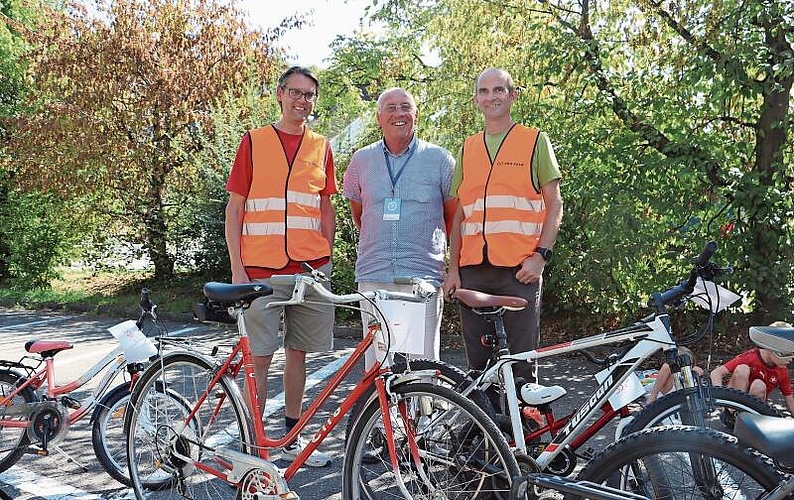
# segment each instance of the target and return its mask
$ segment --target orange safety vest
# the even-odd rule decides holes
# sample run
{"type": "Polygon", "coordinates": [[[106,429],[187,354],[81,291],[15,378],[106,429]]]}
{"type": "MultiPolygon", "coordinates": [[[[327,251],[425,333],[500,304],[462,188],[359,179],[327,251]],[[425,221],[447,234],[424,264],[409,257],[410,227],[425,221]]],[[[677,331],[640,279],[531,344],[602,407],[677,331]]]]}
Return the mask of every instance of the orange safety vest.
{"type": "Polygon", "coordinates": [[[458,190],[458,195],[464,214],[461,229],[462,244],[460,258],[460,266],[482,264],[486,254],[489,264],[502,267],[513,267],[521,264],[537,247],[546,213],[545,205],[539,188],[532,183],[531,161],[539,133],[538,129],[516,124],[508,132],[492,162],[488,153],[483,132],[467,138],[463,146],[462,159],[462,181],[458,190]]]}
{"type": "Polygon", "coordinates": [[[325,159],[327,144],[324,137],[306,128],[293,163],[289,163],[275,128],[271,125],[250,131],[253,170],[251,186],[245,204],[241,241],[241,255],[244,266],[283,269],[291,260],[298,261],[308,261],[330,256],[330,244],[321,232],[320,192],[326,187],[325,159]]]}

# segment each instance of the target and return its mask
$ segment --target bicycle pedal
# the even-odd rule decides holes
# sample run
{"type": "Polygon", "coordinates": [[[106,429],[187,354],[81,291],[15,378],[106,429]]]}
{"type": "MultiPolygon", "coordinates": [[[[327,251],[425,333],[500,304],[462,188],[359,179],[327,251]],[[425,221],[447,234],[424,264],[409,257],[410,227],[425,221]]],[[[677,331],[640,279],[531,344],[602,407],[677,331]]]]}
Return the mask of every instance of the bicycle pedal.
{"type": "Polygon", "coordinates": [[[49,451],[46,449],[33,447],[29,447],[26,451],[27,454],[33,454],[35,455],[44,457],[49,455],[49,451]]]}

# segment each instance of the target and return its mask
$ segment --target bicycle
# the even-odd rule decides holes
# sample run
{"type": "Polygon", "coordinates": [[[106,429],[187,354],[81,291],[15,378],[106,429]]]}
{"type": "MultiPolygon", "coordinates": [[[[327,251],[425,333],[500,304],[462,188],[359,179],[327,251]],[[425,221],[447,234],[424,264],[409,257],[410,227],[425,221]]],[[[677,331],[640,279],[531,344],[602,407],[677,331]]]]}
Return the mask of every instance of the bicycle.
{"type": "MultiPolygon", "coordinates": [[[[790,419],[742,412],[736,418],[734,437],[701,428],[681,426],[651,428],[630,435],[605,449],[581,470],[573,484],[580,482],[618,490],[617,496],[639,494],[652,498],[692,498],[696,496],[711,498],[753,498],[767,500],[782,500],[794,493],[794,460],[791,453],[794,436],[794,422],[790,419]]],[[[750,339],[760,347],[772,350],[781,356],[794,356],[794,327],[751,327],[749,331],[750,339]]],[[[541,485],[549,479],[531,475],[514,483],[513,498],[522,498],[529,485],[541,485]]],[[[584,495],[569,483],[559,489],[567,491],[566,500],[581,498],[600,498],[596,495],[584,495]]]]}
{"type": "Polygon", "coordinates": [[[573,473],[579,458],[591,459],[590,452],[576,453],[589,439],[615,418],[622,419],[617,431],[625,434],[667,422],[674,417],[685,423],[711,427],[718,425],[715,408],[727,408],[777,416],[776,410],[764,402],[741,391],[723,387],[701,387],[693,374],[688,356],[678,356],[666,307],[679,303],[692,295],[697,279],[712,280],[724,271],[709,261],[717,247],[712,241],[703,249],[687,279],[665,291],[652,294],[650,303],[655,309],[654,313],[629,326],[596,335],[516,354],[510,354],[502,317],[505,312],[524,308],[527,302],[520,297],[496,296],[465,289],[457,289],[453,295],[462,305],[485,317],[495,325],[495,335],[485,341],[495,351],[492,360],[483,372],[472,372],[466,377],[460,377],[460,370],[452,369],[445,363],[429,360],[421,360],[421,368],[437,370],[465,396],[498,389],[502,396],[491,413],[511,446],[516,448],[521,465],[534,466],[526,457],[532,457],[541,470],[564,476],[573,473]],[[561,417],[555,415],[552,405],[568,393],[563,387],[526,383],[517,388],[511,368],[513,364],[524,362],[528,363],[570,352],[581,352],[593,362],[610,366],[592,395],[576,410],[561,417]],[[627,404],[644,394],[634,372],[640,365],[661,350],[673,370],[678,390],[661,398],[638,413],[632,414],[627,404]],[[588,349],[616,344],[626,344],[610,356],[601,361],[588,353],[588,349]],[[613,395],[623,392],[618,408],[613,407],[613,395]],[[590,424],[599,409],[603,412],[590,424]]]}
{"type": "MultiPolygon", "coordinates": [[[[343,498],[376,498],[394,495],[405,498],[442,498],[451,490],[483,499],[495,491],[506,495],[519,468],[501,433],[481,409],[461,395],[434,382],[435,372],[409,371],[395,375],[389,368],[389,338],[375,321],[358,346],[300,418],[296,427],[282,438],[269,438],[261,418],[250,418],[261,413],[243,314],[254,299],[273,293],[268,285],[207,283],[203,292],[211,302],[234,303],[232,311],[237,319],[239,338],[229,353],[218,357],[219,347],[214,345],[210,355],[182,350],[163,355],[142,374],[132,394],[132,410],[125,421],[131,479],[137,498],[185,498],[297,499],[287,483],[363,394],[375,387],[377,398],[359,415],[346,446],[343,479],[343,498]],[[269,452],[293,441],[374,344],[378,359],[315,434],[291,464],[282,472],[270,461],[269,452]],[[179,393],[188,405],[187,415],[161,394],[157,386],[179,393]],[[245,398],[234,379],[243,375],[245,398]]],[[[425,301],[433,292],[423,280],[413,279],[414,293],[380,291],[336,295],[321,285],[328,279],[314,269],[309,274],[271,278],[271,282],[295,284],[290,300],[271,303],[271,307],[304,303],[307,289],[313,290],[323,300],[339,305],[358,303],[362,299],[425,301]]]]}
{"type": "Polygon", "coordinates": [[[92,445],[96,456],[103,468],[114,478],[128,485],[127,466],[118,443],[124,443],[120,436],[123,421],[120,417],[130,397],[130,389],[144,369],[144,361],[157,354],[157,349],[150,340],[142,336],[140,329],[148,319],[157,322],[156,305],[151,302],[148,289],[144,288],[141,293],[139,320],[126,322],[108,329],[123,337],[124,347],[120,344],[75,380],[65,385],[56,385],[56,367],[55,356],[60,352],[74,347],[71,343],[63,341],[43,341],[33,340],[26,342],[25,349],[30,355],[23,356],[19,361],[0,360],[0,472],[7,470],[28,453],[46,457],[53,449],[86,471],[86,467],[68,454],[57,445],[67,434],[70,426],[89,415],[92,426],[92,445]],[[95,389],[81,400],[70,396],[99,375],[106,370],[95,389]],[[111,387],[114,380],[126,372],[127,381],[111,387]],[[133,343],[127,343],[127,335],[137,332],[141,337],[134,336],[133,343]]]}

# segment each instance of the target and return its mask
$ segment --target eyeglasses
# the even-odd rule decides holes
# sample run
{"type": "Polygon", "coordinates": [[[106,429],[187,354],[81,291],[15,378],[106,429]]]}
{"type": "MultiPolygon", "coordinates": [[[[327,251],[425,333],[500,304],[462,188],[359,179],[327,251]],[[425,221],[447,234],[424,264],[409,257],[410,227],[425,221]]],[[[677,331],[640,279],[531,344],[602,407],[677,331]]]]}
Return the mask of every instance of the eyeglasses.
{"type": "Polygon", "coordinates": [[[294,88],[286,88],[287,91],[290,98],[294,99],[298,99],[302,98],[306,101],[311,103],[315,102],[317,98],[317,94],[314,92],[308,91],[310,92],[304,92],[298,89],[294,88]]]}
{"type": "Polygon", "coordinates": [[[383,112],[384,111],[391,114],[397,112],[398,110],[401,112],[406,113],[410,112],[414,109],[412,103],[402,103],[400,104],[388,104],[381,108],[383,112]]]}

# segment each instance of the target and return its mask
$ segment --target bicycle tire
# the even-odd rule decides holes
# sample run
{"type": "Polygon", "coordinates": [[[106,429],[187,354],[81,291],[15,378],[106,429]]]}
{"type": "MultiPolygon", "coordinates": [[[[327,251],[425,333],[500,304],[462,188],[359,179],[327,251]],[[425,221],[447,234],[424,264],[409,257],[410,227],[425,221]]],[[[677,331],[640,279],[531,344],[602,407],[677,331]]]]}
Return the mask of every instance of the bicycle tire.
{"type": "Polygon", "coordinates": [[[176,498],[213,499],[236,498],[239,493],[237,488],[209,473],[195,463],[214,469],[220,467],[213,452],[217,446],[245,453],[251,453],[252,434],[250,427],[251,418],[235,381],[227,376],[221,377],[201,404],[196,404],[205,393],[217,370],[214,361],[199,355],[179,352],[166,355],[151,364],[143,373],[134,388],[130,403],[132,409],[125,424],[127,431],[127,455],[131,483],[137,497],[154,500],[176,498]],[[179,395],[178,399],[169,395],[170,391],[179,395]],[[192,411],[193,417],[186,421],[192,411]]]}
{"type": "MultiPolygon", "coordinates": [[[[5,471],[21,459],[30,443],[30,439],[26,428],[8,427],[0,426],[0,472],[5,471]]],[[[15,389],[18,381],[24,378],[13,372],[7,371],[0,371],[0,397],[5,397],[15,389]]],[[[11,401],[11,405],[24,404],[35,402],[36,398],[34,391],[28,387],[18,393],[18,395],[11,401]]],[[[24,420],[28,418],[21,414],[16,420],[24,420]]]]}
{"type": "MultiPolygon", "coordinates": [[[[698,388],[692,388],[672,392],[656,400],[634,416],[632,421],[626,425],[621,435],[625,436],[645,428],[663,425],[691,424],[685,416],[681,417],[680,410],[687,407],[687,395],[693,393],[698,388]]],[[[720,422],[720,412],[726,409],[741,411],[746,411],[763,415],[780,416],[777,410],[762,400],[748,394],[742,391],[726,387],[711,387],[710,390],[716,411],[704,415],[708,427],[726,432],[732,432],[732,428],[728,428],[720,422]]]]}
{"type": "Polygon", "coordinates": [[[107,396],[100,402],[92,423],[92,445],[96,456],[104,470],[112,477],[126,486],[130,486],[128,466],[126,458],[126,440],[124,436],[124,417],[131,395],[128,384],[120,384],[109,392],[107,396]]]}
{"type": "MultiPolygon", "coordinates": [[[[464,371],[444,361],[421,358],[410,361],[411,371],[430,370],[436,370],[439,374],[438,380],[444,385],[454,389],[462,388],[466,382],[472,382],[464,371]]],[[[351,435],[353,423],[361,412],[375,400],[375,391],[374,386],[370,386],[365,394],[358,398],[348,415],[345,433],[346,438],[351,435]]],[[[468,396],[491,418],[495,417],[495,412],[486,395],[480,391],[475,391],[468,396]]],[[[405,362],[397,362],[392,365],[392,372],[397,374],[406,372],[407,366],[405,362]]]]}
{"type": "MultiPolygon", "coordinates": [[[[665,426],[646,429],[630,435],[609,446],[599,453],[581,470],[576,479],[605,485],[651,498],[681,499],[700,498],[704,488],[708,488],[709,498],[729,497],[726,493],[730,492],[730,498],[758,498],[762,494],[775,488],[784,477],[773,465],[770,460],[757,452],[740,447],[734,437],[711,429],[688,426],[665,426]],[[713,465],[716,480],[704,482],[692,463],[713,465]]],[[[569,493],[565,495],[565,500],[579,500],[581,496],[569,493]]]]}
{"type": "Polygon", "coordinates": [[[400,407],[391,406],[397,415],[402,410],[412,413],[406,419],[394,418],[394,440],[398,455],[399,478],[395,477],[384,442],[382,414],[376,399],[355,420],[351,434],[347,441],[343,471],[343,498],[351,500],[404,497],[398,485],[400,478],[413,499],[438,498],[439,490],[446,497],[477,499],[492,498],[494,493],[508,494],[513,477],[518,475],[518,465],[504,438],[495,425],[475,403],[447,387],[427,383],[417,382],[393,387],[392,398],[400,407]],[[410,455],[406,434],[406,422],[415,432],[420,464],[410,455]],[[459,490],[464,487],[472,488],[467,494],[459,490]]]}

